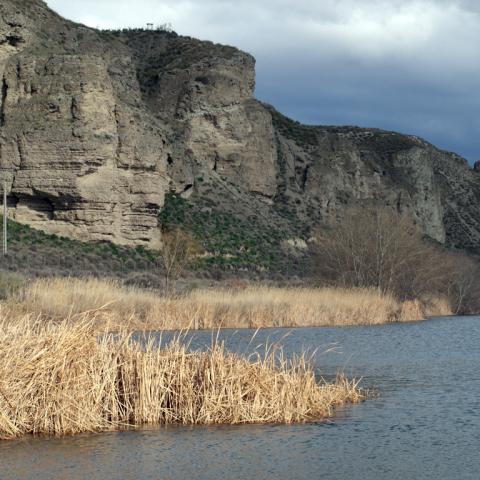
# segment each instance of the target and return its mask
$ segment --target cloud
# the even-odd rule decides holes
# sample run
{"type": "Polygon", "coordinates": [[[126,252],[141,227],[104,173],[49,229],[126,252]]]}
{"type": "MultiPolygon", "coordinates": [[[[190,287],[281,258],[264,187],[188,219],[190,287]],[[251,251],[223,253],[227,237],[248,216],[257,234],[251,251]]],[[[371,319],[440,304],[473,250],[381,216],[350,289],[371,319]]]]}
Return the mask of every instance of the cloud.
{"type": "Polygon", "coordinates": [[[478,47],[480,40],[480,1],[469,0],[261,0],[137,0],[134,5],[128,0],[83,0],[77,3],[66,0],[46,0],[52,8],[67,17],[94,27],[107,28],[127,26],[142,26],[149,22],[160,24],[170,22],[178,33],[237,46],[257,56],[257,96],[278,106],[287,114],[312,123],[340,123],[382,127],[418,134],[445,148],[457,151],[473,160],[480,156],[480,140],[476,140],[479,123],[477,115],[480,104],[480,97],[477,92],[480,78],[478,47]]]}

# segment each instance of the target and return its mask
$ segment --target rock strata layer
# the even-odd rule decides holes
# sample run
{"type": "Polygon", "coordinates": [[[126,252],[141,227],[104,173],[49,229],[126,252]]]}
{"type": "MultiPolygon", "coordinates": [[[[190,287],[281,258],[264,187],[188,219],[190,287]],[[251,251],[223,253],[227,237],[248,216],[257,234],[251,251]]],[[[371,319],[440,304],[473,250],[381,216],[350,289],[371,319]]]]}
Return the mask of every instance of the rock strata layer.
{"type": "Polygon", "coordinates": [[[351,127],[304,126],[289,119],[254,98],[255,62],[251,56],[234,48],[201,41],[163,31],[101,32],[64,20],[39,0],[2,0],[0,14],[0,174],[7,182],[9,205],[15,220],[49,232],[86,240],[106,240],[122,244],[155,247],[161,243],[157,218],[168,191],[193,199],[201,197],[207,183],[222,192],[217,200],[230,209],[239,203],[268,218],[288,214],[311,228],[339,216],[349,205],[370,204],[386,205],[399,212],[409,212],[429,237],[447,245],[477,251],[480,245],[480,167],[471,168],[460,156],[439,150],[420,138],[380,130],[351,127]]]}

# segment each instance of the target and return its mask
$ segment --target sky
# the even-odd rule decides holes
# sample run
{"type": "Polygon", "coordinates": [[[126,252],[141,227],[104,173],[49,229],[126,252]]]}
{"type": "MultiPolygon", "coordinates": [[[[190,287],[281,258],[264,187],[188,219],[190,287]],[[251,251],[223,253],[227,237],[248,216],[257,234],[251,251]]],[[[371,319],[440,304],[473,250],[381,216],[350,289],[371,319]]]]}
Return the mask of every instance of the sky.
{"type": "Polygon", "coordinates": [[[382,128],[420,136],[441,148],[458,153],[472,162],[480,158],[480,1],[476,0],[134,0],[47,0],[47,4],[61,15],[92,27],[107,28],[133,27],[170,23],[177,33],[235,46],[254,55],[257,60],[257,78],[256,97],[271,104],[290,117],[308,124],[353,125],[382,128]]]}

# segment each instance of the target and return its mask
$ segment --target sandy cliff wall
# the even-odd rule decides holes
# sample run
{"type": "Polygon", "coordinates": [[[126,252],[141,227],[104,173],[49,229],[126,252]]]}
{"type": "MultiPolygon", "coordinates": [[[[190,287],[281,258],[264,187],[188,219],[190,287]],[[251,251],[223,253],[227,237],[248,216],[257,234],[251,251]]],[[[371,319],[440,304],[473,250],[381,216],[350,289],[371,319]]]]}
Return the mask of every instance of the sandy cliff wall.
{"type": "Polygon", "coordinates": [[[353,127],[315,127],[300,125],[254,99],[255,61],[251,56],[236,49],[165,32],[100,32],[63,20],[38,0],[4,0],[0,6],[0,175],[8,180],[9,200],[15,219],[47,231],[86,240],[108,240],[122,244],[156,246],[160,241],[157,218],[167,191],[176,192],[193,200],[203,192],[198,179],[211,179],[210,184],[223,186],[217,200],[232,209],[241,201],[268,218],[286,211],[311,228],[341,214],[350,205],[371,202],[412,214],[427,235],[441,243],[476,250],[480,244],[480,174],[457,155],[440,151],[421,139],[378,130],[353,127]]]}

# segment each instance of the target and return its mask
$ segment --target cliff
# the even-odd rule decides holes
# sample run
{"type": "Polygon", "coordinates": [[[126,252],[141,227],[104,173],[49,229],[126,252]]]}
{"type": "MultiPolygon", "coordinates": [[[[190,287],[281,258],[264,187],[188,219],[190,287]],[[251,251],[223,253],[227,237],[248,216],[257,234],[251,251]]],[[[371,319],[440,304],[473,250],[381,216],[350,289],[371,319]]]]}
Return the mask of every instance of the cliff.
{"type": "Polygon", "coordinates": [[[161,242],[158,225],[172,204],[172,196],[181,199],[183,212],[190,211],[189,226],[199,233],[203,232],[192,223],[215,224],[217,237],[211,249],[221,251],[222,242],[248,254],[250,244],[265,241],[267,255],[272,244],[300,249],[312,228],[340,215],[348,205],[371,202],[412,214],[427,236],[446,245],[476,251],[480,249],[480,173],[457,155],[439,150],[420,138],[374,129],[301,125],[254,99],[255,61],[251,56],[236,49],[161,31],[102,32],[69,22],[53,12],[40,0],[3,0],[0,6],[0,177],[7,180],[11,212],[17,221],[48,232],[85,240],[104,240],[126,245],[143,245],[154,248],[161,242]],[[246,234],[232,243],[227,217],[246,234]]]}

